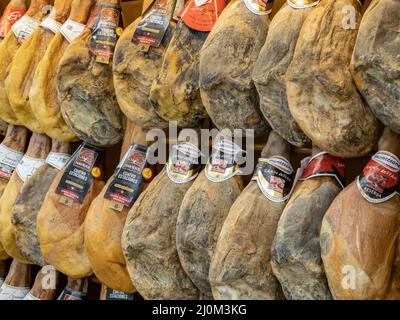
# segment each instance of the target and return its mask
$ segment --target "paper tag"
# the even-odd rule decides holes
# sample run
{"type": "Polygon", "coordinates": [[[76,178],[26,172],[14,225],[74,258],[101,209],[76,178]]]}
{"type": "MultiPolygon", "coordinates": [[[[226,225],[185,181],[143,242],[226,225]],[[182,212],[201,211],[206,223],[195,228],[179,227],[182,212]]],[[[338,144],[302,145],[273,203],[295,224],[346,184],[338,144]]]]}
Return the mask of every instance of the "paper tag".
{"type": "Polygon", "coordinates": [[[213,146],[213,152],[205,167],[205,172],[206,176],[210,181],[215,182],[221,182],[241,173],[238,162],[238,156],[245,152],[241,148],[231,141],[223,139],[219,142],[213,146]]]}
{"type": "Polygon", "coordinates": [[[66,40],[70,43],[74,40],[82,33],[85,28],[85,25],[70,19],[69,19],[60,27],[60,31],[66,40]]]}
{"type": "Polygon", "coordinates": [[[5,283],[4,282],[1,286],[0,291],[0,300],[23,300],[30,290],[30,288],[28,287],[17,287],[11,286],[5,283]]]}
{"type": "Polygon", "coordinates": [[[182,11],[179,16],[180,16],[185,24],[190,28],[198,31],[209,32],[213,27],[216,21],[225,7],[226,5],[225,0],[189,0],[182,11]]]}
{"type": "Polygon", "coordinates": [[[61,294],[57,300],[86,300],[86,297],[87,299],[86,293],[72,289],[68,287],[66,287],[61,294]]]}
{"type": "Polygon", "coordinates": [[[358,189],[366,200],[372,203],[382,203],[392,198],[396,193],[399,186],[399,182],[400,160],[392,153],[384,151],[378,151],[367,164],[360,175],[358,176],[356,181],[358,189]]]}
{"type": "Polygon", "coordinates": [[[249,10],[253,13],[259,15],[267,15],[271,13],[274,0],[244,0],[244,2],[248,10],[249,10]]]}
{"type": "Polygon", "coordinates": [[[101,179],[103,175],[104,159],[104,149],[98,148],[86,143],[82,143],[81,145],[71,157],[68,163],[57,187],[55,193],[61,196],[59,202],[70,207],[74,201],[82,204],[93,182],[93,179],[101,179]]]}
{"type": "Polygon", "coordinates": [[[256,180],[260,190],[266,198],[274,202],[283,202],[288,199],[292,190],[295,174],[294,170],[289,161],[282,157],[278,156],[274,156],[267,159],[263,158],[260,158],[253,177],[252,180],[256,180]]]}
{"type": "Polygon", "coordinates": [[[304,171],[300,180],[305,180],[316,177],[325,176],[331,176],[335,178],[343,189],[345,185],[345,164],[344,160],[338,157],[331,155],[324,151],[322,151],[315,155],[310,158],[308,163],[304,171]]]}
{"type": "Polygon", "coordinates": [[[53,32],[53,33],[57,33],[59,32],[62,25],[62,24],[57,21],[53,18],[49,16],[48,16],[41,22],[41,26],[53,32]]]}
{"type": "Polygon", "coordinates": [[[24,298],[23,300],[40,300],[40,298],[38,298],[32,295],[31,292],[28,292],[28,293],[24,298]]]}
{"type": "Polygon", "coordinates": [[[40,25],[40,21],[29,16],[25,14],[25,15],[18,20],[12,27],[12,29],[19,43],[23,41],[32,34],[35,29],[40,25]]]}
{"type": "Polygon", "coordinates": [[[50,165],[59,170],[62,170],[66,164],[69,160],[71,155],[67,154],[54,152],[50,152],[47,157],[46,159],[46,163],[50,165]]]}
{"type": "Polygon", "coordinates": [[[309,8],[317,5],[320,1],[321,0],[287,0],[287,1],[289,5],[290,6],[295,9],[300,9],[309,8]]]}
{"type": "Polygon", "coordinates": [[[3,144],[0,144],[0,178],[3,178],[9,180],[13,172],[23,157],[24,153],[16,151],[10,148],[3,144]]]}
{"type": "Polygon", "coordinates": [[[107,288],[106,291],[106,299],[104,300],[134,300],[134,294],[132,293],[127,293],[120,291],[114,290],[110,288],[107,288]]]}
{"type": "Polygon", "coordinates": [[[11,29],[14,24],[25,14],[26,10],[25,8],[12,7],[8,6],[7,6],[4,12],[0,21],[0,38],[4,38],[11,29]]]}
{"type": "Polygon", "coordinates": [[[24,182],[26,182],[30,176],[34,174],[35,171],[45,163],[45,159],[38,158],[34,158],[26,155],[24,155],[22,159],[18,164],[16,168],[16,172],[20,179],[24,182]]]}
{"type": "Polygon", "coordinates": [[[105,193],[104,198],[112,201],[110,208],[121,212],[124,206],[130,208],[139,195],[143,188],[144,181],[150,181],[153,176],[153,172],[148,163],[147,162],[147,147],[136,144],[130,147],[119,164],[113,177],[105,193]]]}
{"type": "Polygon", "coordinates": [[[167,174],[170,180],[176,183],[185,183],[194,180],[197,176],[200,170],[200,161],[201,153],[199,149],[194,145],[188,142],[182,142],[178,144],[173,146],[172,149],[171,154],[166,165],[167,174]]]}
{"type": "Polygon", "coordinates": [[[90,46],[90,52],[96,56],[96,62],[108,64],[112,59],[117,41],[123,30],[122,28],[121,7],[117,4],[108,4],[97,5],[96,16],[92,20],[91,24],[92,34],[90,46]]]}

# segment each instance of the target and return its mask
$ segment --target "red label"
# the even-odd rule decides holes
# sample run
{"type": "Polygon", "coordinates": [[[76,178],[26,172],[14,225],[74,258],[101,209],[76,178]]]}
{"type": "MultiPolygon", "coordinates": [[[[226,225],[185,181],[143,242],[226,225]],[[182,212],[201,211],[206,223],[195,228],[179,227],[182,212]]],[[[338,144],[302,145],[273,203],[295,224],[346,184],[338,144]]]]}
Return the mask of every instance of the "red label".
{"type": "Polygon", "coordinates": [[[400,160],[394,155],[388,152],[382,151],[378,151],[367,164],[357,179],[357,185],[364,198],[373,203],[380,203],[385,201],[394,196],[398,188],[399,180],[400,160]]]}
{"type": "Polygon", "coordinates": [[[4,38],[10,30],[13,24],[16,22],[25,14],[26,10],[25,8],[24,8],[7,7],[4,12],[2,17],[0,21],[0,38],[4,38]]]}
{"type": "Polygon", "coordinates": [[[180,16],[185,24],[190,28],[198,31],[209,32],[213,27],[217,19],[220,15],[223,10],[226,6],[225,0],[208,0],[202,5],[196,6],[195,0],[189,0],[183,9],[179,16],[180,16]]]}
{"type": "Polygon", "coordinates": [[[87,22],[86,26],[90,29],[97,24],[95,20],[97,20],[99,19],[99,15],[98,14],[101,8],[99,8],[101,7],[97,5],[92,9],[91,14],[87,22]]]}
{"type": "Polygon", "coordinates": [[[311,158],[300,179],[300,180],[304,180],[315,177],[322,176],[332,176],[336,178],[340,185],[344,188],[345,182],[344,175],[345,177],[345,164],[344,160],[338,157],[329,154],[325,152],[320,152],[311,158]]]}

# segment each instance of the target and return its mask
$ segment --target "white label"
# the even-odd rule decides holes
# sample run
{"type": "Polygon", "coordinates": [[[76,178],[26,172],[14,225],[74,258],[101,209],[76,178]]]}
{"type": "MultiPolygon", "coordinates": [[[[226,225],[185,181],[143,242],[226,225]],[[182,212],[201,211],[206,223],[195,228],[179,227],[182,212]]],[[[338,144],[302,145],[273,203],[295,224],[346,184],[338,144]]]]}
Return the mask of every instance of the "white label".
{"type": "Polygon", "coordinates": [[[167,174],[171,181],[178,183],[185,183],[194,180],[197,176],[199,172],[200,168],[200,161],[201,151],[194,145],[188,142],[182,142],[177,145],[174,145],[166,167],[167,174]]]}
{"type": "Polygon", "coordinates": [[[23,300],[40,300],[40,299],[32,295],[31,292],[28,292],[28,293],[24,298],[23,300]]]}
{"type": "Polygon", "coordinates": [[[244,2],[248,10],[249,10],[253,13],[259,15],[266,15],[270,14],[272,10],[267,8],[260,4],[260,2],[263,3],[262,1],[252,0],[244,0],[244,2]]]}
{"type": "Polygon", "coordinates": [[[211,3],[212,0],[194,0],[196,6],[198,7],[203,5],[207,3],[211,3]]]}
{"type": "Polygon", "coordinates": [[[0,177],[5,179],[9,179],[10,178],[12,173],[18,164],[21,160],[23,156],[23,153],[21,152],[16,151],[8,147],[3,144],[0,144],[0,177]]]}
{"type": "Polygon", "coordinates": [[[240,147],[228,139],[224,139],[217,143],[213,147],[213,152],[206,165],[205,170],[205,174],[209,181],[216,182],[222,182],[231,178],[232,177],[241,173],[240,166],[238,162],[239,155],[240,155],[246,152],[240,148],[240,147]]]}
{"type": "Polygon", "coordinates": [[[321,0],[313,1],[307,0],[309,1],[301,0],[287,0],[288,3],[292,8],[299,9],[309,8],[317,5],[320,1],[321,0]]]}
{"type": "Polygon", "coordinates": [[[70,155],[62,153],[52,152],[50,152],[47,157],[46,162],[48,164],[61,171],[69,160],[70,159],[70,155]]]}
{"type": "Polygon", "coordinates": [[[23,182],[26,182],[29,177],[34,174],[35,171],[45,163],[45,159],[35,158],[30,157],[25,155],[17,166],[16,171],[18,175],[23,182]]]}
{"type": "Polygon", "coordinates": [[[394,172],[399,172],[400,170],[400,160],[398,157],[391,153],[386,151],[378,151],[377,153],[372,156],[372,160],[378,162],[385,167],[390,170],[394,172]]]}
{"type": "Polygon", "coordinates": [[[16,287],[8,285],[5,283],[3,283],[0,289],[0,300],[23,300],[30,290],[30,288],[28,287],[16,287]]]}
{"type": "Polygon", "coordinates": [[[48,29],[54,33],[55,33],[59,32],[62,25],[62,24],[57,21],[53,18],[49,16],[48,16],[41,22],[41,26],[44,28],[48,29]]]}
{"type": "Polygon", "coordinates": [[[85,27],[85,25],[77,22],[69,19],[61,26],[60,31],[65,38],[68,42],[72,42],[74,40],[81,34],[85,27]]]}
{"type": "Polygon", "coordinates": [[[21,19],[16,22],[12,27],[12,29],[14,33],[18,40],[18,41],[22,41],[24,40],[32,34],[36,27],[40,26],[40,21],[31,17],[27,15],[24,15],[21,19]]]}
{"type": "Polygon", "coordinates": [[[267,199],[274,202],[284,202],[289,198],[292,191],[293,182],[295,177],[294,170],[288,160],[280,156],[274,156],[269,158],[259,158],[257,167],[254,175],[252,179],[256,181],[260,190],[267,199]]]}

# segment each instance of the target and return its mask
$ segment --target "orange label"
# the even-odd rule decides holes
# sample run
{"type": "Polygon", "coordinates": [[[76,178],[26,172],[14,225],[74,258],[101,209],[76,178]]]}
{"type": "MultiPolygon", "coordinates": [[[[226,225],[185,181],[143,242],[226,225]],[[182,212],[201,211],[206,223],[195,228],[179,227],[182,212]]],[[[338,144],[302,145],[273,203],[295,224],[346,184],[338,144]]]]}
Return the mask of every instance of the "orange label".
{"type": "Polygon", "coordinates": [[[10,30],[13,24],[16,22],[25,14],[26,10],[25,8],[24,8],[7,7],[4,12],[2,17],[0,21],[0,38],[4,38],[10,30]]]}
{"type": "Polygon", "coordinates": [[[183,9],[179,16],[180,16],[185,24],[190,28],[198,31],[209,32],[212,28],[223,10],[226,6],[225,0],[207,0],[204,4],[196,5],[196,0],[189,0],[183,9]]]}

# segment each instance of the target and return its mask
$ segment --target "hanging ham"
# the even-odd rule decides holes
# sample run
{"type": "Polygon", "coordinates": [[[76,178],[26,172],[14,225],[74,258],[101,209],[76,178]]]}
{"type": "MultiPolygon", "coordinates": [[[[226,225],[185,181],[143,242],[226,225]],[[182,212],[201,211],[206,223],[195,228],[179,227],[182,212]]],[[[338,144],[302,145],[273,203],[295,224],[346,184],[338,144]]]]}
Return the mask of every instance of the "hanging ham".
{"type": "Polygon", "coordinates": [[[311,5],[315,5],[320,1],[306,1],[307,5],[304,5],[304,1],[291,0],[279,10],[271,22],[265,43],[261,50],[256,62],[253,73],[253,79],[259,95],[260,101],[260,108],[264,117],[275,131],[291,144],[298,147],[305,147],[311,143],[308,138],[302,131],[292,116],[288,107],[286,87],[286,73],[292,59],[301,28],[306,18],[312,9],[311,5]]]}
{"type": "Polygon", "coordinates": [[[45,196],[57,174],[65,165],[69,159],[69,155],[70,147],[68,143],[53,140],[51,150],[47,157],[45,164],[36,170],[20,190],[16,198],[13,206],[12,221],[14,228],[16,244],[22,256],[28,261],[33,264],[44,266],[46,263],[42,255],[37,235],[37,226],[36,222],[38,213],[43,203],[45,196]]]}
{"type": "Polygon", "coordinates": [[[146,184],[146,180],[151,179],[152,173],[151,169],[147,166],[146,159],[147,152],[146,131],[128,122],[124,139],[124,146],[121,150],[121,161],[114,174],[106,184],[101,192],[93,201],[89,209],[85,220],[84,239],[85,247],[94,273],[99,280],[110,288],[128,293],[136,291],[129,276],[126,266],[126,262],[122,252],[121,241],[121,236],[125,221],[130,208],[146,184]]]}
{"type": "Polygon", "coordinates": [[[288,101],[289,109],[294,119],[313,143],[330,154],[341,157],[356,157],[366,155],[375,145],[378,135],[377,121],[370,109],[363,101],[356,88],[351,76],[349,67],[361,16],[360,12],[361,8],[359,0],[322,0],[307,17],[301,29],[293,58],[286,75],[288,101]]]}
{"type": "Polygon", "coordinates": [[[345,165],[343,159],[332,156],[314,146],[311,158],[305,160],[305,166],[303,175],[297,183],[279,221],[272,250],[272,264],[273,272],[280,282],[287,299],[296,300],[328,300],[332,298],[327,282],[322,264],[319,240],[322,220],[327,210],[344,185],[344,175],[345,165]]]}
{"type": "MultiPolygon", "coordinates": [[[[12,29],[5,36],[0,45],[0,117],[5,121],[11,124],[17,125],[21,125],[21,123],[11,107],[5,87],[5,80],[9,73],[11,67],[11,63],[16,52],[21,45],[22,42],[34,31],[35,27],[39,25],[41,20],[48,14],[48,10],[46,8],[52,4],[53,0],[32,0],[28,10],[25,15],[14,24],[12,29]]],[[[25,1],[25,5],[29,1],[25,1]]]]}
{"type": "Polygon", "coordinates": [[[396,132],[400,132],[400,117],[399,113],[400,87],[399,55],[400,49],[400,2],[396,0],[384,0],[382,1],[374,0],[370,5],[361,22],[351,63],[351,71],[357,87],[372,110],[379,120],[384,124],[396,132]]]}
{"type": "Polygon", "coordinates": [[[57,87],[58,97],[63,118],[72,131],[82,140],[96,146],[111,146],[116,144],[122,139],[123,129],[121,113],[115,96],[112,75],[112,59],[114,52],[114,47],[121,29],[118,24],[122,23],[119,0],[98,0],[92,12],[92,16],[83,32],[68,46],[58,66],[57,75],[57,87]]]}
{"type": "MultiPolygon", "coordinates": [[[[243,0],[233,0],[218,19],[203,46],[200,53],[200,88],[202,101],[211,119],[219,129],[253,129],[256,136],[267,132],[267,125],[260,112],[258,95],[251,77],[257,57],[266,39],[270,21],[268,12],[254,13],[248,9],[243,0]]],[[[267,1],[267,6],[272,8],[272,1],[267,1]]]]}
{"type": "Polygon", "coordinates": [[[102,180],[104,163],[104,150],[83,143],[73,155],[65,167],[59,171],[52,182],[37,216],[37,235],[44,260],[66,275],[73,278],[82,278],[92,274],[90,263],[84,245],[84,219],[91,203],[105,185],[102,180]]]}
{"type": "Polygon", "coordinates": [[[290,145],[274,132],[270,132],[267,144],[264,147],[253,178],[234,203],[230,209],[219,236],[210,268],[210,281],[214,297],[219,300],[228,299],[261,299],[274,300],[283,298],[280,286],[273,274],[270,263],[272,242],[280,215],[286,203],[286,199],[289,195],[294,178],[294,171],[289,162],[290,150],[290,145]]]}
{"type": "Polygon", "coordinates": [[[354,299],[358,300],[371,299],[400,299],[400,288],[398,280],[400,272],[399,259],[399,219],[400,201],[399,196],[396,192],[399,184],[400,161],[398,157],[400,153],[400,137],[386,127],[378,143],[379,151],[374,155],[357,178],[336,197],[327,211],[323,220],[320,238],[322,259],[328,281],[333,297],[337,299],[354,299]]]}
{"type": "Polygon", "coordinates": [[[67,18],[69,14],[72,0],[55,0],[54,6],[49,16],[44,19],[39,27],[35,29],[27,41],[24,41],[20,48],[16,52],[13,58],[9,72],[5,81],[5,86],[11,107],[21,124],[25,126],[33,132],[40,133],[44,132],[30,105],[29,94],[35,71],[49,44],[61,25],[67,18]]]}
{"type": "MultiPolygon", "coordinates": [[[[138,26],[143,18],[139,18],[127,27],[118,42],[116,47],[113,65],[113,76],[116,96],[121,110],[131,121],[144,128],[149,128],[154,127],[163,128],[168,126],[168,122],[158,116],[154,108],[149,100],[149,94],[153,80],[157,78],[161,66],[162,56],[170,41],[174,31],[175,26],[175,22],[170,21],[159,46],[146,46],[133,41],[133,37],[138,26]]],[[[169,20],[175,6],[176,0],[168,0],[166,1],[156,1],[153,8],[155,9],[159,7],[167,12],[167,15],[162,14],[169,20]]]]}
{"type": "Polygon", "coordinates": [[[203,106],[200,95],[199,82],[199,65],[200,51],[216,19],[219,15],[225,5],[224,1],[214,0],[200,6],[196,5],[194,0],[189,0],[182,12],[171,40],[162,58],[160,70],[158,76],[153,82],[150,92],[150,99],[158,115],[168,121],[177,121],[179,127],[193,127],[197,125],[199,121],[207,116],[206,111],[203,106]]]}
{"type": "Polygon", "coordinates": [[[242,177],[238,175],[239,169],[236,158],[242,151],[239,147],[228,140],[216,141],[213,150],[214,152],[205,168],[186,193],[180,206],[176,229],[176,243],[179,256],[182,266],[193,282],[200,290],[206,299],[211,299],[213,297],[209,280],[209,271],[211,259],[214,254],[217,241],[219,235],[223,224],[230,208],[243,189],[243,184],[242,177]],[[216,170],[216,165],[221,159],[227,161],[227,165],[220,167],[216,170]]]}
{"type": "Polygon", "coordinates": [[[77,137],[65,122],[61,114],[59,101],[57,95],[57,80],[56,75],[60,61],[70,42],[80,35],[84,29],[94,0],[73,0],[70,15],[67,21],[60,27],[60,31],[54,35],[36,69],[29,92],[29,99],[31,108],[44,132],[51,138],[61,141],[75,141],[77,137]]]}
{"type": "Polygon", "coordinates": [[[129,211],[122,235],[122,246],[129,274],[136,289],[146,299],[195,299],[199,298],[199,292],[181,266],[176,247],[176,226],[179,209],[185,194],[193,183],[193,179],[197,176],[199,169],[198,159],[199,151],[195,146],[184,143],[180,143],[175,147],[167,165],[154,179],[142,193],[129,211]]]}
{"type": "Polygon", "coordinates": [[[20,190],[29,179],[32,174],[45,163],[45,160],[50,150],[51,142],[47,136],[35,133],[31,137],[27,151],[17,166],[11,177],[9,182],[6,187],[0,200],[0,239],[3,246],[7,253],[16,260],[23,263],[30,263],[24,256],[22,256],[16,244],[15,232],[15,228],[12,222],[13,205],[20,190]]]}

